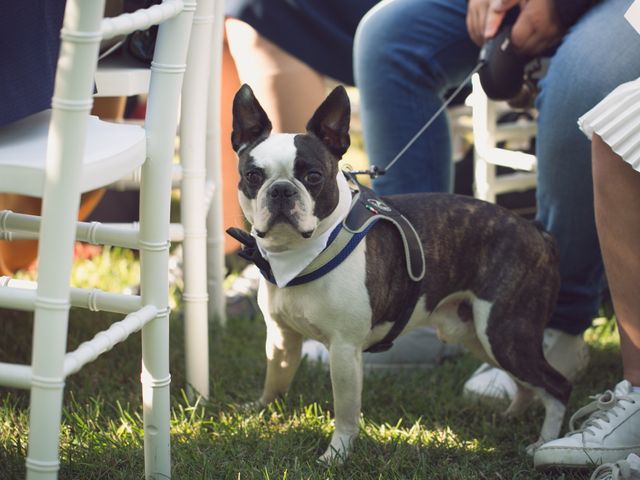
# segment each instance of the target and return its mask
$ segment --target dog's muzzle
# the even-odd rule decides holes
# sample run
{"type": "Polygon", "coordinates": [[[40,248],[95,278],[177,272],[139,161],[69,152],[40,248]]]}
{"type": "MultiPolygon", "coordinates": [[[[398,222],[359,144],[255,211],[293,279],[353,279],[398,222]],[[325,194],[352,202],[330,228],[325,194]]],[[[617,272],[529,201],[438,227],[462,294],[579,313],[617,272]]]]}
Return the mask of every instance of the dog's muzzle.
{"type": "MultiPolygon", "coordinates": [[[[270,217],[264,231],[255,230],[259,237],[264,237],[269,230],[277,223],[287,223],[299,230],[300,215],[302,210],[300,203],[302,201],[300,193],[297,187],[292,182],[281,180],[273,183],[265,193],[264,200],[270,217]]],[[[313,230],[309,231],[299,232],[303,237],[308,238],[312,235],[313,230]]]]}
{"type": "Polygon", "coordinates": [[[294,213],[296,209],[296,204],[300,199],[299,192],[295,185],[287,181],[277,181],[272,184],[266,193],[266,203],[268,210],[271,215],[273,222],[282,221],[286,221],[295,224],[296,220],[294,213]]]}

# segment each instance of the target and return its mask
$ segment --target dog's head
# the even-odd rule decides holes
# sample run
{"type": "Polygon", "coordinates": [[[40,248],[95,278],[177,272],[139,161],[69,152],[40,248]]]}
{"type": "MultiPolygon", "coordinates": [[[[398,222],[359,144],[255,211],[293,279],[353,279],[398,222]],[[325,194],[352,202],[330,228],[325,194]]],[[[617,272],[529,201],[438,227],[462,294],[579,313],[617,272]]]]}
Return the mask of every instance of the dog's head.
{"type": "Polygon", "coordinates": [[[338,184],[338,162],[350,145],[349,131],[350,105],[345,89],[339,85],[333,90],[315,112],[306,127],[306,133],[296,134],[271,134],[271,122],[248,85],[243,85],[235,96],[233,104],[233,120],[232,145],[239,158],[239,198],[244,214],[253,227],[255,234],[268,244],[275,247],[313,236],[322,220],[330,216],[338,204],[340,195],[338,184]]]}

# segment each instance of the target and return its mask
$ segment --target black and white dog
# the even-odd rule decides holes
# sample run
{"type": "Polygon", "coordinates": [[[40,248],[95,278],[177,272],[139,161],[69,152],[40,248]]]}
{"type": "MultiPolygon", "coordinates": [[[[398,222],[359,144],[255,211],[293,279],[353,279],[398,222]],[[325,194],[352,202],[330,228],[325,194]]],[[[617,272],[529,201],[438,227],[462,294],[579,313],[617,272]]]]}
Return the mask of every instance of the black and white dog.
{"type": "Polygon", "coordinates": [[[518,393],[505,413],[513,415],[525,409],[534,394],[540,395],[546,413],[539,440],[530,447],[558,437],[571,389],[571,384],[545,361],[542,348],[543,330],[554,306],[559,282],[556,247],[550,236],[535,225],[496,205],[453,194],[412,194],[385,197],[376,201],[381,208],[390,205],[412,224],[419,239],[419,260],[424,266],[424,275],[411,274],[405,240],[393,222],[379,221],[371,226],[362,240],[341,256],[345,258],[320,276],[308,273],[311,264],[323,255],[351,209],[353,193],[337,163],[349,146],[350,105],[345,89],[338,86],[315,111],[304,134],[271,134],[271,123],[250,88],[244,84],[234,98],[232,144],[239,157],[239,198],[244,213],[252,226],[252,235],[270,273],[261,282],[258,299],[267,327],[266,351],[268,364],[263,394],[258,403],[263,406],[286,393],[299,364],[303,338],[308,337],[324,342],[330,353],[330,371],[334,398],[335,428],[329,447],[319,460],[329,462],[346,458],[358,433],[362,384],[362,352],[385,338],[403,312],[407,312],[403,333],[421,325],[434,325],[443,341],[461,343],[480,358],[509,372],[518,383],[518,393]],[[306,276],[306,283],[296,280],[306,276]]]}

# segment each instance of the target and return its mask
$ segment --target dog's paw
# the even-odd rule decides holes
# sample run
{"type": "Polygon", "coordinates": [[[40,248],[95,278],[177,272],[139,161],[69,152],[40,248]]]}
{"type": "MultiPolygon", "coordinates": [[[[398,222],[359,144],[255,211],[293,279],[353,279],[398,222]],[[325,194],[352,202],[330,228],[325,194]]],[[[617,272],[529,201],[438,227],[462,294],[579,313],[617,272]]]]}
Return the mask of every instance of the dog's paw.
{"type": "Polygon", "coordinates": [[[325,452],[325,453],[318,457],[317,462],[321,465],[326,467],[333,466],[337,466],[341,465],[345,462],[347,453],[343,451],[339,451],[335,449],[330,445],[325,452]]]}
{"type": "Polygon", "coordinates": [[[352,448],[353,442],[357,435],[357,433],[353,434],[349,434],[334,432],[330,444],[324,454],[318,458],[318,463],[328,466],[342,465],[347,458],[352,448]]]}

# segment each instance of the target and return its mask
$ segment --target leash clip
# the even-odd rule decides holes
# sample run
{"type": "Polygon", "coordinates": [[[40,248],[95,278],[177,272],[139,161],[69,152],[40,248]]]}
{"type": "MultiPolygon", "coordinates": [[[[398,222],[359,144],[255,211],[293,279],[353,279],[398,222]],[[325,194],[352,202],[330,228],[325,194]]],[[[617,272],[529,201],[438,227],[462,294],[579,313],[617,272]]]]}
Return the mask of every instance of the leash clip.
{"type": "Polygon", "coordinates": [[[375,165],[371,165],[368,169],[364,170],[350,170],[349,173],[353,175],[368,175],[372,179],[376,178],[385,174],[387,169],[375,165]]]}

